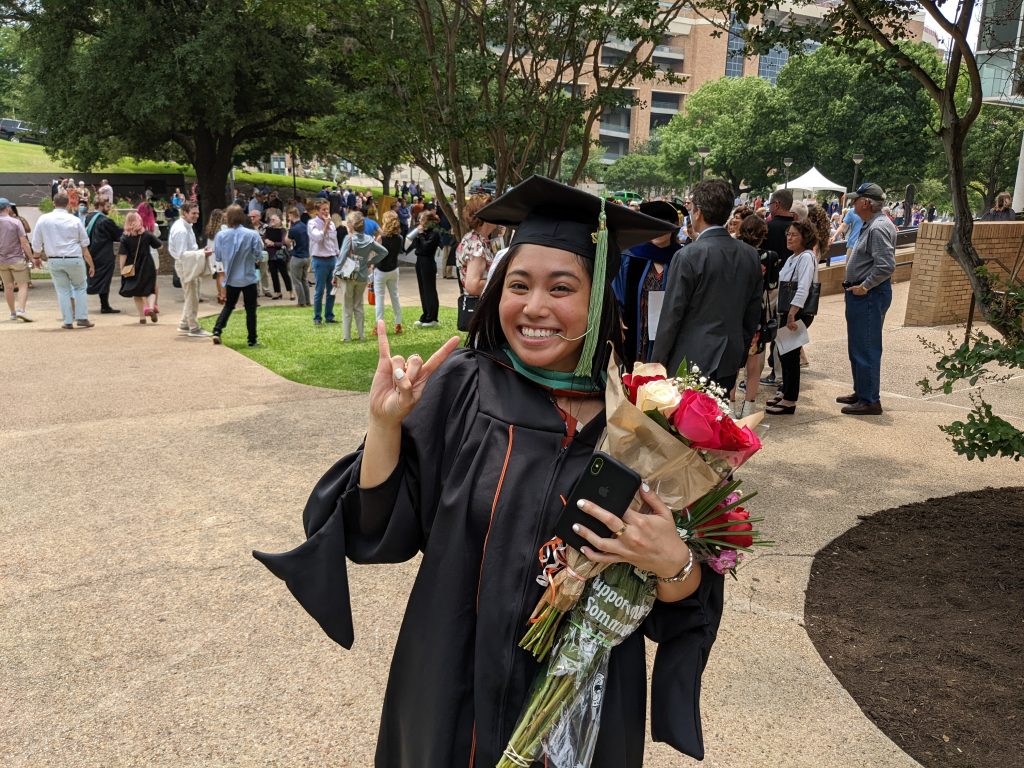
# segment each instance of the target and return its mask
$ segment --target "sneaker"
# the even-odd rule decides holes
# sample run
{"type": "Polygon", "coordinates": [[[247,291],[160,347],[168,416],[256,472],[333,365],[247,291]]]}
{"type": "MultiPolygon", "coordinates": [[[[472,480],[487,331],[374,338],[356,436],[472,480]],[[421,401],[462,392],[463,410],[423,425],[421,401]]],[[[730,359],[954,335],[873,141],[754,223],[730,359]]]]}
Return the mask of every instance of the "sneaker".
{"type": "Polygon", "coordinates": [[[63,329],[74,329],[74,325],[65,323],[61,325],[62,330],[63,329]]]}
{"type": "Polygon", "coordinates": [[[221,336],[218,334],[214,333],[212,336],[212,340],[214,345],[221,345],[222,343],[221,336]]]}
{"type": "Polygon", "coordinates": [[[314,326],[320,326],[322,323],[322,321],[317,319],[314,319],[313,322],[314,326]]]}
{"type": "Polygon", "coordinates": [[[31,318],[27,316],[25,310],[17,310],[16,315],[17,319],[26,322],[32,322],[31,318]]]}
{"type": "Polygon", "coordinates": [[[776,385],[776,379],[773,373],[765,377],[763,377],[759,380],[762,385],[767,385],[772,386],[776,385]]]}
{"type": "Polygon", "coordinates": [[[211,336],[211,334],[203,329],[200,328],[192,331],[188,331],[187,334],[189,337],[196,338],[206,338],[211,336]]]}
{"type": "Polygon", "coordinates": [[[77,327],[88,328],[94,327],[95,323],[87,319],[81,319],[76,321],[77,327]]]}
{"type": "Polygon", "coordinates": [[[331,318],[333,319],[327,319],[324,321],[328,324],[337,324],[339,320],[331,318]]]}
{"type": "Polygon", "coordinates": [[[17,320],[17,315],[15,312],[11,312],[13,313],[10,313],[10,320],[13,321],[17,320]]]}
{"type": "Polygon", "coordinates": [[[425,323],[421,321],[418,320],[414,322],[414,327],[419,328],[425,327],[425,323]]]}
{"type": "Polygon", "coordinates": [[[257,341],[253,341],[251,342],[247,342],[247,346],[250,348],[263,348],[264,345],[257,341]]]}
{"type": "Polygon", "coordinates": [[[421,324],[421,327],[427,328],[431,327],[435,327],[439,326],[439,322],[437,321],[430,321],[421,324]]]}

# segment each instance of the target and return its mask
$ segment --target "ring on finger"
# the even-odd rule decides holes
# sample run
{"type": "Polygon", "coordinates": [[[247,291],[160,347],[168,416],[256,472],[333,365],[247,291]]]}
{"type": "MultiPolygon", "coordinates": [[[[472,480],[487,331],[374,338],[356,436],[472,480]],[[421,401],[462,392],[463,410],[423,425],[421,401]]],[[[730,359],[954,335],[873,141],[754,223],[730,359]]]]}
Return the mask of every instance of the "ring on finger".
{"type": "Polygon", "coordinates": [[[629,524],[623,523],[622,527],[617,531],[612,534],[612,538],[617,539],[621,537],[626,531],[629,524]]]}

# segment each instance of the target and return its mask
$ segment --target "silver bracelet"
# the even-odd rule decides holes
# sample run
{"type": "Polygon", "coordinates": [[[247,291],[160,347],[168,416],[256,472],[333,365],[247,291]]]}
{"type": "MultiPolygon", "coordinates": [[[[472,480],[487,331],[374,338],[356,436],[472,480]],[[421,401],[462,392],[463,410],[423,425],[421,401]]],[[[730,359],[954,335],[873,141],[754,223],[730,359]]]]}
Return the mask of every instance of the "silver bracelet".
{"type": "Polygon", "coordinates": [[[658,581],[661,583],[675,583],[683,581],[689,576],[694,564],[694,558],[692,549],[688,549],[689,556],[686,564],[675,576],[669,577],[658,577],[658,581]]]}

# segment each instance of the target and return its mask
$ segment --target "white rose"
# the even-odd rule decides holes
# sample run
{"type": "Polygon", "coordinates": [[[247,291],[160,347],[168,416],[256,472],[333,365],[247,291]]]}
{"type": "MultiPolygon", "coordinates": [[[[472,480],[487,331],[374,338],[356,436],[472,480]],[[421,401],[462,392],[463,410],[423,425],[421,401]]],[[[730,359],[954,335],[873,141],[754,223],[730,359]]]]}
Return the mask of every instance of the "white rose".
{"type": "Polygon", "coordinates": [[[637,407],[644,412],[658,410],[667,418],[671,417],[677,409],[682,399],[682,395],[672,382],[665,380],[660,380],[646,383],[639,388],[637,396],[637,407]]]}
{"type": "Polygon", "coordinates": [[[644,363],[636,362],[631,375],[636,376],[649,377],[658,376],[667,378],[667,372],[664,366],[658,363],[644,363]]]}

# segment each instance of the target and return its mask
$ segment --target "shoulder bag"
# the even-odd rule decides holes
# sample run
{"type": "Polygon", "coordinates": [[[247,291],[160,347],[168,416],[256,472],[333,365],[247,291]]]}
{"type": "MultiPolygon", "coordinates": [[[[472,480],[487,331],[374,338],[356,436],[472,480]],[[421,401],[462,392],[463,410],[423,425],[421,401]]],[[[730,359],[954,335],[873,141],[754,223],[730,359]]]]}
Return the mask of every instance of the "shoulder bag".
{"type": "MultiPolygon", "coordinates": [[[[799,312],[804,315],[813,316],[817,314],[820,296],[820,282],[817,278],[817,264],[815,261],[815,274],[803,307],[799,312]]],[[[781,314],[791,306],[798,287],[798,281],[793,280],[779,281],[778,306],[781,314]]]]}
{"type": "Polygon", "coordinates": [[[469,329],[480,298],[479,296],[472,296],[465,292],[459,268],[457,266],[456,271],[460,293],[457,305],[457,330],[461,332],[467,332],[469,329]]]}
{"type": "Polygon", "coordinates": [[[130,278],[135,276],[136,272],[136,262],[138,258],[139,249],[142,241],[142,236],[139,235],[132,264],[121,267],[120,273],[122,278],[130,278]]]}

